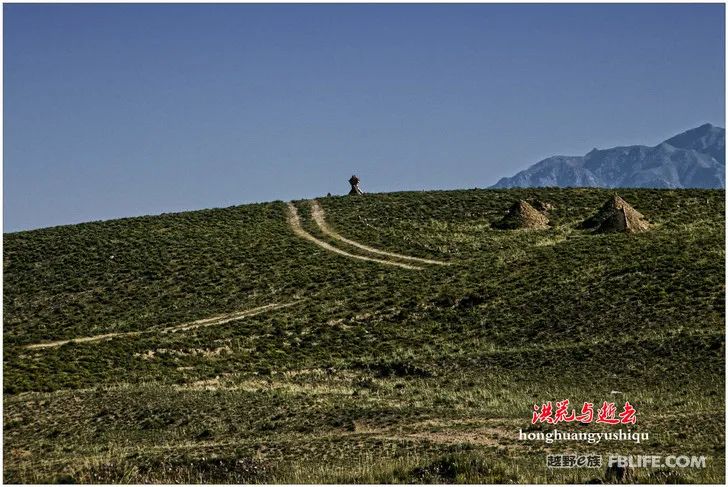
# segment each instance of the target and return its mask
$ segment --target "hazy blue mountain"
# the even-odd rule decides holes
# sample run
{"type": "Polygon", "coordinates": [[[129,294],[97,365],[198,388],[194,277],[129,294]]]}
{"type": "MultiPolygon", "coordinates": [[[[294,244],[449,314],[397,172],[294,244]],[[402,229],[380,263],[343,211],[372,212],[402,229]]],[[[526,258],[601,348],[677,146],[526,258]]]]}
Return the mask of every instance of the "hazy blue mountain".
{"type": "Polygon", "coordinates": [[[659,188],[723,188],[725,184],[725,129],[706,124],[675,136],[654,147],[642,146],[629,146],[600,150],[595,149],[583,156],[556,156],[545,159],[511,177],[501,178],[492,188],[533,187],[604,187],[609,188],[624,187],[659,188]]]}
{"type": "Polygon", "coordinates": [[[716,127],[710,124],[706,124],[697,128],[689,130],[681,134],[674,136],[664,142],[676,148],[685,149],[693,149],[699,152],[709,154],[718,161],[725,165],[725,129],[720,127],[716,127]]]}

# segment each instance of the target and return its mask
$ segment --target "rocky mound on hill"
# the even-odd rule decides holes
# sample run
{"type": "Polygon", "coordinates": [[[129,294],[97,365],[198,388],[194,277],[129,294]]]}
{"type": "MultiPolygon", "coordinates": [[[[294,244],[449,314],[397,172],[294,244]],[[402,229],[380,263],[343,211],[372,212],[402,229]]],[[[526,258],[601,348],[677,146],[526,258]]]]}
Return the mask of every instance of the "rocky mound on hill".
{"type": "Polygon", "coordinates": [[[492,224],[493,228],[505,230],[506,229],[542,229],[548,227],[549,221],[545,215],[537,210],[527,202],[523,200],[520,200],[511,206],[506,215],[500,220],[492,224]]]}
{"type": "Polygon", "coordinates": [[[637,211],[628,203],[619,196],[614,195],[602,205],[602,206],[596,213],[581,224],[581,228],[588,229],[593,229],[597,233],[636,233],[648,230],[650,225],[642,214],[637,211]]]}

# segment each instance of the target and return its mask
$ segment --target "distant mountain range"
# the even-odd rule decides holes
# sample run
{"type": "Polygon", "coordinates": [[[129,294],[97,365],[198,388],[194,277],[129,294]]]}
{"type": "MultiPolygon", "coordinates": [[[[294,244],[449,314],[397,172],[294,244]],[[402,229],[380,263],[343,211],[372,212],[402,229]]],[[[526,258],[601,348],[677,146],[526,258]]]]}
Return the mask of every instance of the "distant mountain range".
{"type": "Polygon", "coordinates": [[[609,188],[624,187],[647,188],[723,188],[725,184],[725,129],[708,123],[670,138],[654,147],[638,145],[599,150],[595,149],[583,156],[556,156],[545,159],[511,177],[502,178],[491,188],[538,187],[602,187],[609,188]]]}

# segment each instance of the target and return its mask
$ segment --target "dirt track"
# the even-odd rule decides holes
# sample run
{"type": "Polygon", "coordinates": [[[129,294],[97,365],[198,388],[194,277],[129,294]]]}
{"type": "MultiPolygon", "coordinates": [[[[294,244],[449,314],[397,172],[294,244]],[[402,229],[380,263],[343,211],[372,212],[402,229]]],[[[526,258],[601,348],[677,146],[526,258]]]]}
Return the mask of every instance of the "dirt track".
{"type": "MultiPolygon", "coordinates": [[[[70,343],[84,343],[95,342],[117,338],[137,336],[150,333],[172,333],[202,327],[218,325],[255,315],[269,310],[278,309],[296,304],[300,301],[296,301],[289,303],[275,303],[251,309],[216,316],[178,325],[139,331],[108,333],[91,336],[26,345],[25,348],[34,350],[58,347],[70,343]]],[[[296,207],[289,201],[288,206],[289,211],[288,222],[295,234],[331,252],[351,258],[413,270],[422,270],[422,268],[414,265],[368,257],[349,253],[318,239],[304,230],[301,224],[296,207]]],[[[312,216],[323,232],[333,238],[371,253],[400,259],[440,265],[449,265],[444,262],[414,257],[378,250],[348,239],[331,230],[326,223],[324,212],[316,200],[312,200],[312,216]]]]}
{"type": "Polygon", "coordinates": [[[178,325],[161,328],[153,328],[148,330],[127,332],[110,333],[78,338],[33,344],[24,347],[28,349],[41,349],[57,347],[70,343],[82,343],[102,341],[115,338],[137,336],[144,334],[155,333],[159,334],[170,333],[181,331],[185,331],[196,328],[219,325],[247,317],[253,316],[269,310],[279,309],[297,304],[301,300],[288,303],[274,303],[251,309],[219,315],[209,318],[202,319],[178,325]]]}
{"type": "Polygon", "coordinates": [[[342,236],[329,227],[325,220],[325,213],[323,209],[316,200],[311,200],[311,209],[313,218],[323,233],[335,239],[373,254],[377,254],[394,258],[429,264],[442,265],[449,265],[449,263],[435,260],[410,256],[384,251],[353,241],[342,236]]]}
{"type": "Polygon", "coordinates": [[[331,252],[351,258],[378,263],[386,265],[399,267],[412,270],[422,270],[422,268],[408,264],[390,261],[352,254],[337,248],[326,242],[322,241],[305,231],[301,225],[297,210],[294,204],[289,201],[288,206],[289,215],[288,222],[295,234],[331,252]]]}

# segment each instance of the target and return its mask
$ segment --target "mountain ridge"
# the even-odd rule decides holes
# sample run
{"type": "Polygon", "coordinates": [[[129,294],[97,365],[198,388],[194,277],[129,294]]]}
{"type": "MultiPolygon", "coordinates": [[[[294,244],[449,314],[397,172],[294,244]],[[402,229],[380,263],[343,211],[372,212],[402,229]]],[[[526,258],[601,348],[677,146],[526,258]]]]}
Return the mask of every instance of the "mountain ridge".
{"type": "Polygon", "coordinates": [[[683,188],[725,188],[725,129],[707,123],[669,138],[653,147],[642,145],[620,146],[601,150],[595,149],[582,156],[571,156],[557,155],[542,160],[510,177],[501,178],[492,188],[541,187],[595,187],[612,188],[621,187],[674,189],[683,188]]]}

